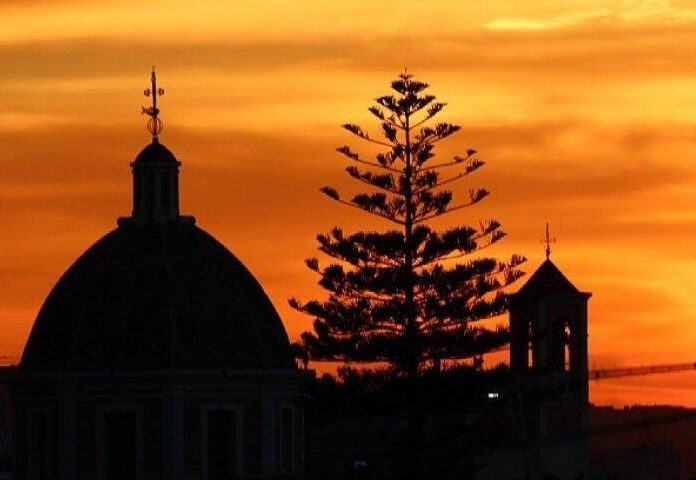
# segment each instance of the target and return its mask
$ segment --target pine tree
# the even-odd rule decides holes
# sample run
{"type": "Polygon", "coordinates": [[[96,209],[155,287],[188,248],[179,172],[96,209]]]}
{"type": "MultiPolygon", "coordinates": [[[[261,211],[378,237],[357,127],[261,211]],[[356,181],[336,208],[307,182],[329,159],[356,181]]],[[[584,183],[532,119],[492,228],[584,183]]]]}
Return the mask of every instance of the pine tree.
{"type": "Polygon", "coordinates": [[[345,362],[382,362],[391,366],[397,374],[415,379],[424,368],[439,367],[442,360],[470,358],[503,345],[507,340],[507,329],[486,329],[477,322],[505,313],[507,301],[503,288],[521,276],[518,266],[526,259],[514,254],[507,262],[483,257],[477,252],[505,237],[497,220],[479,222],[477,227],[459,226],[439,232],[428,226],[429,220],[477,204],[490,193],[484,189],[470,189],[464,203],[453,203],[453,193],[444,187],[464,178],[484,165],[473,148],[444,162],[435,160],[434,146],[460,130],[459,126],[448,123],[434,123],[433,119],[446,105],[424,91],[429,87],[405,72],[390,84],[395,93],[379,97],[369,110],[381,123],[382,136],[376,139],[358,125],[344,124],[343,128],[381,151],[372,159],[366,159],[347,145],[336,149],[352,162],[345,170],[354,179],[374,188],[345,200],[333,187],[322,187],[321,191],[335,201],[385,219],[394,228],[384,232],[369,231],[347,234],[339,227],[318,236],[319,251],[338,261],[323,267],[317,258],[306,259],[306,265],[320,276],[319,284],[329,292],[328,299],[303,302],[291,298],[291,307],[314,317],[314,331],[302,334],[300,345],[311,359],[345,362]]]}

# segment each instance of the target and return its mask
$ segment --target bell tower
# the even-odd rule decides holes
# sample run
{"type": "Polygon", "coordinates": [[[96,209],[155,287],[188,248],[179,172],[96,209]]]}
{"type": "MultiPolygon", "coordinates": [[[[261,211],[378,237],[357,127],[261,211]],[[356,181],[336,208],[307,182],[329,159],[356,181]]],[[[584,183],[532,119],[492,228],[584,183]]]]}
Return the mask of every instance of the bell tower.
{"type": "Polygon", "coordinates": [[[525,443],[529,478],[538,479],[548,475],[571,480],[587,472],[587,439],[589,400],[588,377],[588,303],[591,293],[580,291],[567,279],[550,259],[550,239],[547,229],[546,246],[547,258],[531,276],[522,288],[510,297],[510,368],[516,380],[519,402],[517,406],[521,440],[525,443]]]}
{"type": "Polygon", "coordinates": [[[572,379],[576,389],[587,401],[588,357],[588,316],[587,303],[592,294],[579,291],[560,271],[550,259],[546,259],[518,292],[512,295],[510,308],[511,350],[510,366],[514,373],[528,376],[553,373],[560,374],[572,379]]]}

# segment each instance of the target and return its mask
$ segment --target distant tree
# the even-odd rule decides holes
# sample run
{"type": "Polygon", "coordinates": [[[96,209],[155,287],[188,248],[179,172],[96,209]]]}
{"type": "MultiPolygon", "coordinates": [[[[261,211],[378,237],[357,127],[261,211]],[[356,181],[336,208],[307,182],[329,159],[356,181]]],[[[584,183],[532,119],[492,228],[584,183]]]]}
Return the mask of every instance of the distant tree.
{"type": "Polygon", "coordinates": [[[427,225],[434,218],[477,204],[490,193],[484,189],[470,189],[466,201],[454,205],[452,192],[443,187],[467,176],[484,165],[473,149],[443,162],[435,161],[434,145],[461,129],[456,124],[431,122],[445,105],[424,92],[428,85],[403,72],[390,86],[396,93],[379,97],[369,110],[381,123],[382,136],[376,139],[358,125],[346,124],[342,127],[379,150],[374,159],[366,160],[347,145],[336,149],[353,163],[346,170],[349,176],[376,189],[344,200],[332,186],[320,190],[333,200],[382,218],[394,225],[395,229],[382,232],[366,231],[348,234],[338,227],[317,236],[320,251],[339,262],[322,266],[317,258],[306,259],[306,265],[320,276],[319,284],[329,292],[328,299],[303,302],[291,298],[291,307],[314,317],[314,331],[302,334],[300,345],[310,359],[346,362],[385,362],[398,374],[415,379],[424,368],[438,368],[443,359],[462,359],[482,354],[507,343],[507,329],[486,329],[478,322],[505,313],[508,300],[502,290],[522,275],[517,267],[526,260],[517,254],[505,261],[482,257],[476,253],[504,237],[497,220],[481,221],[476,227],[459,226],[438,232],[427,225]],[[444,178],[439,173],[449,168],[456,171],[444,178]]]}

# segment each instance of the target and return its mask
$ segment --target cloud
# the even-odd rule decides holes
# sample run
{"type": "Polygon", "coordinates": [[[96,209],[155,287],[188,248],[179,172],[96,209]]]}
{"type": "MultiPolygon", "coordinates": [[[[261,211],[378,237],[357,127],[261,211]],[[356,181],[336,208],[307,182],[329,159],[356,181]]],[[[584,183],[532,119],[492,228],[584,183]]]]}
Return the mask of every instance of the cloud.
{"type": "MultiPolygon", "coordinates": [[[[693,167],[678,157],[667,161],[662,155],[696,141],[690,127],[620,127],[598,130],[571,121],[533,124],[466,125],[441,153],[443,158],[473,145],[489,164],[469,180],[453,185],[456,198],[472,186],[486,186],[494,195],[475,211],[503,212],[526,220],[532,215],[575,215],[579,224],[589,221],[612,238],[617,224],[625,234],[649,237],[658,229],[690,235],[689,217],[684,216],[696,177],[693,167]],[[585,150],[568,149],[561,140],[579,131],[587,138],[585,150]],[[647,210],[658,208],[660,213],[646,217],[647,210]]],[[[165,134],[164,141],[183,162],[182,192],[183,208],[206,216],[207,205],[225,203],[231,195],[247,205],[256,205],[272,215],[279,215],[278,224],[287,226],[303,220],[325,225],[337,207],[324,200],[315,190],[328,183],[350,192],[358,187],[343,172],[346,162],[332,150],[338,145],[351,141],[337,127],[331,136],[322,132],[287,133],[261,133],[235,128],[207,131],[174,126],[165,134]]],[[[7,219],[18,218],[31,212],[69,212],[72,208],[95,220],[104,214],[109,219],[130,209],[130,175],[128,165],[145,143],[133,127],[99,127],[82,125],[36,128],[23,132],[0,132],[0,194],[7,219]]],[[[269,229],[269,224],[248,207],[233,210],[233,221],[269,229]]],[[[360,222],[346,213],[349,223],[360,222]]]]}
{"type": "Polygon", "coordinates": [[[611,18],[611,11],[607,8],[602,9],[559,15],[543,18],[504,17],[495,19],[487,23],[485,27],[491,30],[505,30],[534,31],[549,30],[574,26],[588,22],[611,18]]]}
{"type": "Polygon", "coordinates": [[[0,45],[0,81],[53,80],[73,78],[121,78],[134,75],[140,76],[153,63],[167,69],[189,74],[195,72],[222,72],[241,76],[256,72],[284,71],[290,67],[303,69],[319,65],[330,71],[387,71],[393,73],[407,65],[414,71],[431,71],[506,72],[542,68],[549,71],[592,72],[627,74],[627,66],[640,66],[644,74],[687,72],[694,64],[691,25],[658,25],[645,26],[602,26],[588,25],[573,31],[544,31],[531,34],[512,31],[476,31],[456,34],[422,35],[405,36],[399,33],[380,35],[361,35],[334,37],[325,35],[307,39],[201,41],[181,42],[163,40],[142,42],[121,38],[73,39],[0,45]]]}
{"type": "Polygon", "coordinates": [[[582,10],[561,14],[536,17],[503,17],[494,19],[485,24],[485,28],[492,30],[538,31],[547,30],[564,29],[591,24],[621,24],[644,23],[662,24],[667,23],[687,23],[696,19],[696,13],[692,8],[675,6],[666,0],[627,0],[614,5],[596,9],[582,10]]]}

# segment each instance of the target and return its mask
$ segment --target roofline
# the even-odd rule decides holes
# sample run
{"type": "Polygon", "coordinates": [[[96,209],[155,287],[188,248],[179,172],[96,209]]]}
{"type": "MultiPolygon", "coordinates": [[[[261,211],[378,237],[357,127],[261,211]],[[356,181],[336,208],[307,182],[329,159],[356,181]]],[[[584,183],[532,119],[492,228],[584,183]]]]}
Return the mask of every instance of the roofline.
{"type": "MultiPolygon", "coordinates": [[[[80,371],[58,370],[25,370],[20,367],[15,366],[7,369],[10,374],[19,377],[44,378],[62,378],[69,379],[82,378],[87,379],[91,378],[96,379],[122,378],[126,379],[133,378],[167,378],[184,376],[201,377],[222,377],[241,376],[251,377],[261,375],[265,376],[278,375],[295,375],[305,371],[294,367],[284,368],[222,368],[200,369],[181,369],[175,368],[171,369],[125,370],[84,370],[80,371]]],[[[0,368],[0,374],[6,373],[0,368]]]]}
{"type": "Polygon", "coordinates": [[[552,297],[556,297],[560,298],[565,297],[582,297],[588,299],[594,295],[590,292],[582,292],[584,291],[561,293],[549,293],[545,295],[541,296],[536,296],[527,292],[522,292],[519,291],[509,294],[509,296],[515,299],[521,299],[526,298],[533,299],[536,301],[541,300],[552,297]]]}

